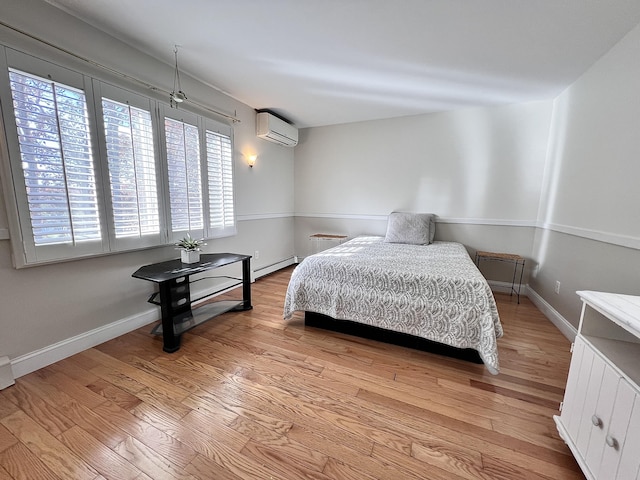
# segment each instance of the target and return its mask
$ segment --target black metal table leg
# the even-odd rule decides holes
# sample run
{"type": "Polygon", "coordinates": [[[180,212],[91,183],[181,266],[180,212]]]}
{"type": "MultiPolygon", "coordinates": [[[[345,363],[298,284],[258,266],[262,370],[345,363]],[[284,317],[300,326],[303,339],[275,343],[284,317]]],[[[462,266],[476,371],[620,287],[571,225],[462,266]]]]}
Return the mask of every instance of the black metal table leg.
{"type": "Polygon", "coordinates": [[[174,318],[172,308],[171,280],[159,284],[160,297],[161,315],[162,319],[163,351],[168,353],[172,353],[176,351],[180,348],[180,336],[175,334],[174,327],[174,318]]]}
{"type": "Polygon", "coordinates": [[[252,309],[251,296],[251,279],[250,258],[247,258],[242,261],[242,268],[243,290],[243,310],[247,310],[252,309]]]}

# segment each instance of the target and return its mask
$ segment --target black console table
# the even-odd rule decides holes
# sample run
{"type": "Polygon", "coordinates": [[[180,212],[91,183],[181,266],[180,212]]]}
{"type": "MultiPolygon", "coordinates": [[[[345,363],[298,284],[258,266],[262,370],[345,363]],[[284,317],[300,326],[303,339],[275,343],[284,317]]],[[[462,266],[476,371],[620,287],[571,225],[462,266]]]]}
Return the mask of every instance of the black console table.
{"type": "Polygon", "coordinates": [[[242,311],[252,309],[250,283],[250,262],[251,256],[231,253],[221,253],[217,254],[202,254],[199,262],[190,264],[182,263],[179,259],[143,266],[133,273],[133,277],[151,281],[159,284],[159,291],[151,295],[148,302],[161,306],[162,322],[153,329],[151,333],[163,335],[163,350],[171,354],[180,348],[180,338],[181,334],[198,325],[216,316],[229,311],[242,311]],[[225,300],[208,303],[193,309],[191,307],[192,303],[220,292],[215,292],[196,299],[191,299],[189,276],[238,262],[242,262],[242,278],[227,277],[238,281],[237,285],[243,284],[243,300],[225,300]]]}

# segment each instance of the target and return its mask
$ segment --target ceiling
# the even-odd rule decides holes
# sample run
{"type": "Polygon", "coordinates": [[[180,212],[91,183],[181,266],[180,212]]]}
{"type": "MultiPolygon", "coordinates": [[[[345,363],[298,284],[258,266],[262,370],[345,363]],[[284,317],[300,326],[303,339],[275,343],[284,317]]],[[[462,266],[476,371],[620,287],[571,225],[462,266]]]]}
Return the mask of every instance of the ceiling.
{"type": "Polygon", "coordinates": [[[196,0],[46,0],[56,6],[156,58],[172,65],[174,45],[179,45],[180,70],[256,109],[272,109],[301,128],[451,110],[468,107],[525,102],[552,98],[561,93],[640,21],[640,0],[196,0]]]}

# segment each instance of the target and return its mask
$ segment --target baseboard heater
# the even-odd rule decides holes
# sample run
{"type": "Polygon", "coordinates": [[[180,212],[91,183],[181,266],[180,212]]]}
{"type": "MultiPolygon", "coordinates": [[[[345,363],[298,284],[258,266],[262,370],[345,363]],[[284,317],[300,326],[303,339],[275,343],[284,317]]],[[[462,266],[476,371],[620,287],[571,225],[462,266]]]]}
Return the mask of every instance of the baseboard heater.
{"type": "Polygon", "coordinates": [[[270,274],[294,264],[295,263],[295,257],[289,257],[289,258],[273,263],[269,265],[262,266],[254,270],[254,275],[256,279],[270,274]]]}

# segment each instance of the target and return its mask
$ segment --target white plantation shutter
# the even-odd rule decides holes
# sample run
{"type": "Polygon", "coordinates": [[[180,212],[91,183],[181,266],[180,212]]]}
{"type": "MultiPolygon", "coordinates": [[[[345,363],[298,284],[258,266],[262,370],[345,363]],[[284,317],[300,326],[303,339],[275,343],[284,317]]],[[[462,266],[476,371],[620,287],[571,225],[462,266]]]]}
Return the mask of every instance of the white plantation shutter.
{"type": "Polygon", "coordinates": [[[175,233],[180,232],[190,232],[196,236],[200,236],[204,228],[202,185],[200,161],[200,152],[199,131],[198,127],[180,120],[165,117],[164,122],[166,142],[166,149],[169,189],[169,199],[171,219],[171,231],[175,233]]]}
{"type": "Polygon", "coordinates": [[[9,75],[23,173],[34,245],[75,244],[98,240],[102,237],[97,195],[96,177],[93,159],[86,100],[82,90],[10,68],[9,75]]]}
{"type": "Polygon", "coordinates": [[[5,199],[10,222],[13,257],[17,268],[89,256],[164,245],[174,242],[188,233],[195,238],[213,238],[236,234],[233,174],[233,127],[190,112],[188,108],[177,110],[135,89],[128,90],[125,82],[112,83],[0,45],[0,97],[2,118],[9,161],[2,165],[7,181],[5,199]]]}
{"type": "Polygon", "coordinates": [[[229,136],[206,130],[206,142],[207,162],[210,236],[220,236],[235,233],[234,199],[233,194],[233,169],[232,142],[229,136]]]}
{"type": "Polygon", "coordinates": [[[102,98],[102,106],[111,196],[111,204],[113,219],[113,227],[116,239],[129,237],[138,238],[160,234],[160,216],[158,208],[158,191],[155,162],[152,121],[150,112],[113,100],[102,98]]]}

